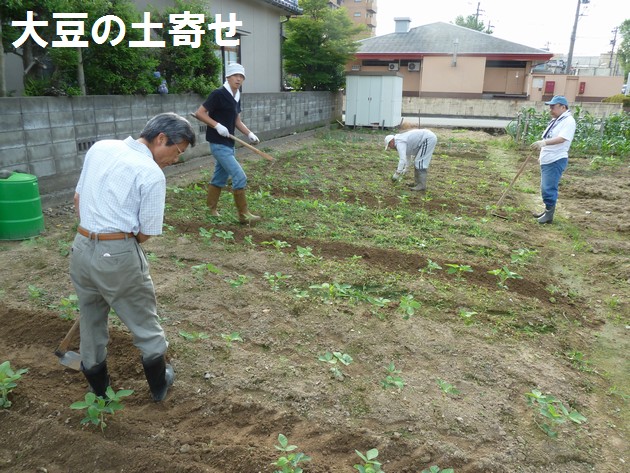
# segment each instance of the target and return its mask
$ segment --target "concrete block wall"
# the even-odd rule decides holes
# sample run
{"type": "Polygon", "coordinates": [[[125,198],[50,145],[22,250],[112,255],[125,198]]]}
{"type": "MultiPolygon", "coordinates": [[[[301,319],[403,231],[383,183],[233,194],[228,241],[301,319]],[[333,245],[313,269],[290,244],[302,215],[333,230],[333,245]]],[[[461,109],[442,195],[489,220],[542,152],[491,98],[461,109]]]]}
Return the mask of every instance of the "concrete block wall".
{"type": "MultiPolygon", "coordinates": [[[[190,159],[210,154],[205,138],[205,126],[191,117],[189,113],[196,110],[206,98],[196,95],[155,95],[143,96],[30,97],[16,97],[0,98],[0,169],[18,170],[37,176],[41,194],[62,191],[75,186],[87,151],[94,142],[103,139],[123,139],[129,136],[138,137],[149,118],[159,113],[174,112],[188,118],[198,134],[198,145],[186,151],[183,159],[190,159]]],[[[278,137],[324,125],[342,117],[342,95],[325,92],[293,92],[266,94],[243,94],[243,107],[242,120],[263,140],[278,137]]]]}
{"type": "MultiPolygon", "coordinates": [[[[514,99],[460,99],[412,97],[403,97],[403,103],[402,107],[404,116],[433,116],[467,118],[489,118],[512,119],[524,108],[534,108],[539,111],[548,108],[542,101],[529,101],[514,99]]],[[[597,102],[575,102],[574,106],[579,105],[584,112],[588,112],[597,117],[609,116],[613,114],[619,114],[622,110],[622,105],[597,102]]]]}

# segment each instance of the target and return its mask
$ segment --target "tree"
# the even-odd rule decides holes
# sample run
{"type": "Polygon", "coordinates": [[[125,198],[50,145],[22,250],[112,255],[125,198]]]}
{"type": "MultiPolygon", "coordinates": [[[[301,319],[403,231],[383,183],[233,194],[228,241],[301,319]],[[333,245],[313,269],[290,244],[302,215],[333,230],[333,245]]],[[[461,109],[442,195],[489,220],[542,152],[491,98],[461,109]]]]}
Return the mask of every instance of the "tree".
{"type": "MultiPolygon", "coordinates": [[[[88,2],[77,0],[5,0],[0,5],[0,23],[2,27],[2,42],[5,51],[22,57],[25,95],[78,95],[82,93],[82,83],[89,94],[120,94],[149,93],[155,90],[156,84],[152,74],[158,63],[155,52],[146,48],[128,48],[128,41],[143,39],[143,30],[129,28],[132,22],[138,22],[142,19],[134,4],[129,0],[95,0],[88,2]],[[88,13],[88,18],[84,22],[85,38],[90,42],[88,48],[53,48],[51,42],[57,38],[55,29],[56,21],[51,14],[65,12],[88,13]],[[125,39],[115,47],[108,43],[112,39],[119,33],[117,27],[112,28],[108,40],[100,45],[90,41],[90,32],[95,21],[105,15],[116,15],[126,24],[125,39]],[[48,21],[48,25],[35,28],[40,37],[49,43],[46,47],[42,47],[29,37],[18,50],[11,44],[22,35],[23,27],[11,27],[12,20],[25,21],[27,11],[33,11],[37,21],[48,21]]],[[[4,78],[3,63],[0,63],[0,72],[4,78]]]]}
{"type": "Polygon", "coordinates": [[[490,26],[486,27],[483,21],[478,19],[478,15],[473,14],[469,15],[465,18],[461,15],[457,16],[455,20],[456,25],[471,29],[489,34],[493,33],[490,26]]]}
{"type": "MultiPolygon", "coordinates": [[[[153,75],[158,66],[156,49],[129,47],[129,41],[143,41],[144,32],[140,29],[130,28],[131,23],[141,21],[142,17],[131,0],[102,0],[106,9],[94,14],[95,18],[90,18],[89,25],[90,31],[95,21],[103,15],[111,14],[120,18],[126,26],[126,33],[123,41],[115,47],[108,42],[117,36],[118,32],[117,27],[113,28],[107,41],[100,45],[90,43],[90,48],[83,48],[83,57],[86,86],[89,94],[98,95],[118,94],[122,95],[154,93],[157,86],[156,80],[153,75]]],[[[86,22],[86,32],[88,28],[88,22],[86,22]]],[[[83,2],[84,5],[90,2],[83,2]]]]}
{"type": "Polygon", "coordinates": [[[303,10],[303,15],[292,19],[286,23],[286,29],[287,37],[283,46],[283,59],[286,73],[297,76],[297,87],[302,90],[317,90],[336,91],[343,86],[345,65],[351,60],[359,46],[352,38],[364,29],[360,26],[355,26],[348,17],[347,12],[341,9],[330,9],[327,0],[302,0],[299,5],[303,10]]]}
{"type": "MultiPolygon", "coordinates": [[[[214,36],[207,33],[200,36],[201,40],[199,47],[195,48],[183,45],[174,47],[172,37],[168,32],[168,28],[164,28],[161,35],[166,44],[166,48],[160,48],[158,55],[160,75],[167,80],[170,93],[186,93],[193,92],[206,96],[220,85],[219,78],[221,67],[221,61],[216,52],[218,48],[214,40],[214,36]]],[[[169,23],[169,14],[181,14],[187,10],[192,15],[201,14],[208,20],[208,13],[205,9],[205,2],[201,0],[190,0],[186,1],[176,0],[174,7],[166,9],[162,12],[153,12],[152,21],[160,22],[165,25],[169,23]]],[[[205,25],[210,21],[205,21],[201,26],[205,30],[205,25]]]]}
{"type": "MultiPolygon", "coordinates": [[[[22,58],[24,81],[32,80],[40,76],[45,69],[46,65],[43,59],[45,55],[32,38],[28,38],[19,50],[13,47],[12,43],[21,36],[22,29],[11,25],[14,20],[24,21],[26,18],[25,11],[34,11],[34,16],[37,21],[49,21],[52,17],[51,13],[55,10],[57,4],[55,0],[5,0],[0,3],[0,96],[6,96],[5,63],[5,53],[14,54],[22,58]]],[[[45,35],[41,27],[36,30],[45,35]]]]}
{"type": "Polygon", "coordinates": [[[623,38],[621,42],[617,52],[620,64],[623,70],[624,78],[627,78],[630,71],[630,19],[626,19],[619,27],[619,32],[623,38]]]}

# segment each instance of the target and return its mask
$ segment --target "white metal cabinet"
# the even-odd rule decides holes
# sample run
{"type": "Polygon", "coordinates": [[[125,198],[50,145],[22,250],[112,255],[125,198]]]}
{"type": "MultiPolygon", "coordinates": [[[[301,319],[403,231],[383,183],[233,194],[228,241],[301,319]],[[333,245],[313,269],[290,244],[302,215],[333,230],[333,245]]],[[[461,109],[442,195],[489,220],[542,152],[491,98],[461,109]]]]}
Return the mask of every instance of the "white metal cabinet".
{"type": "Polygon", "coordinates": [[[402,76],[396,73],[387,74],[377,73],[348,73],[346,77],[346,103],[345,124],[353,126],[369,126],[392,127],[400,125],[402,118],[402,86],[403,80],[402,76]]]}

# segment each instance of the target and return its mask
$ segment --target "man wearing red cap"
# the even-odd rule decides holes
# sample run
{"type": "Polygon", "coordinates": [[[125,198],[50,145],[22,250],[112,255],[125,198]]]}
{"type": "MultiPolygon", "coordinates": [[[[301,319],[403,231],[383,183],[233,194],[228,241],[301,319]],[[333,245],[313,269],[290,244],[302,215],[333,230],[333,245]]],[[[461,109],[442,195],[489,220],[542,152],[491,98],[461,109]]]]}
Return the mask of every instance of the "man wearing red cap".
{"type": "Polygon", "coordinates": [[[571,113],[567,99],[563,96],[553,96],[552,101],[544,102],[549,106],[552,119],[543,133],[542,139],[532,143],[532,147],[540,150],[539,160],[541,169],[541,194],[545,207],[544,211],[533,214],[540,224],[551,224],[553,220],[558,194],[559,183],[562,175],[568,164],[568,153],[575,133],[576,123],[571,113]]]}
{"type": "Polygon", "coordinates": [[[210,149],[215,161],[214,174],[208,186],[207,203],[212,216],[219,217],[217,206],[222,189],[227,185],[227,180],[231,177],[234,200],[237,208],[240,223],[249,223],[260,220],[259,216],[251,214],[248,209],[245,193],[247,182],[247,176],[235,157],[234,148],[234,141],[230,138],[236,128],[249,138],[250,143],[255,144],[259,142],[258,137],[241,121],[241,96],[240,89],[245,79],[245,71],[242,65],[237,63],[229,63],[226,68],[226,80],[223,86],[213,91],[195,113],[197,118],[207,124],[206,139],[210,144],[210,149]]]}

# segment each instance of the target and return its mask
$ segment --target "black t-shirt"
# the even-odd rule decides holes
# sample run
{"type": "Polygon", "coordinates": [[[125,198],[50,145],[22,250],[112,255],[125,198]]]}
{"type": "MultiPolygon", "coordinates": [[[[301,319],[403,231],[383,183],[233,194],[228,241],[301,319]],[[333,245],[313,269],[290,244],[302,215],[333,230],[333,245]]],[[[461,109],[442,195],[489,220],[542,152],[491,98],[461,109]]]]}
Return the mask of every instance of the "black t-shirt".
{"type": "MultiPolygon", "coordinates": [[[[239,99],[238,103],[227,89],[222,86],[211,93],[202,105],[206,108],[210,117],[227,128],[230,134],[234,135],[236,118],[241,113],[241,104],[239,99]]],[[[206,132],[206,140],[209,142],[234,147],[234,142],[232,139],[223,137],[212,127],[208,126],[206,132]]]]}

